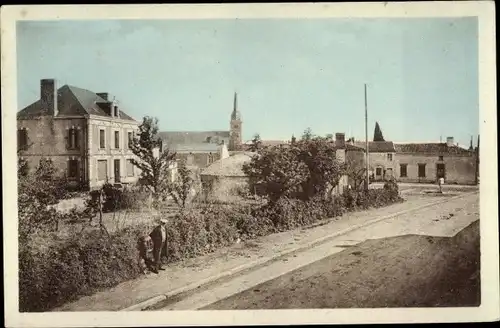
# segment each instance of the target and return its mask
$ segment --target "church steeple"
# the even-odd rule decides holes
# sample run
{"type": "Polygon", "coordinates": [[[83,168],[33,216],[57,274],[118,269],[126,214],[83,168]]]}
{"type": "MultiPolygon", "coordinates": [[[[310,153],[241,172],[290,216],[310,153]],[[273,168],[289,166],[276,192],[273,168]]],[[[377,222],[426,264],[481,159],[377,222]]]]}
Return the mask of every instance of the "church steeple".
{"type": "Polygon", "coordinates": [[[237,98],[237,94],[235,91],[234,95],[233,110],[231,114],[230,127],[230,131],[229,150],[237,150],[241,147],[242,139],[242,126],[241,117],[240,113],[238,109],[237,98]]]}
{"type": "Polygon", "coordinates": [[[241,120],[241,116],[239,110],[238,111],[237,96],[237,92],[234,93],[233,110],[231,116],[231,120],[241,120]]]}

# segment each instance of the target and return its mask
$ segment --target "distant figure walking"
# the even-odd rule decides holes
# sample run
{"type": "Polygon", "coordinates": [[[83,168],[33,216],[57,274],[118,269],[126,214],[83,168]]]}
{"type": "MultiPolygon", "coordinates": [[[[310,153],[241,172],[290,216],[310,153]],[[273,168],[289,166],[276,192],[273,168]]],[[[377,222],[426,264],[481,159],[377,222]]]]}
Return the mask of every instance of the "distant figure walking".
{"type": "Polygon", "coordinates": [[[161,259],[162,255],[166,255],[167,236],[166,227],[168,220],[164,218],[160,218],[160,224],[156,227],[153,230],[150,234],[151,239],[153,243],[153,248],[154,266],[152,271],[155,273],[158,273],[158,270],[166,270],[162,266],[161,259]]]}
{"type": "Polygon", "coordinates": [[[438,180],[439,189],[439,193],[442,193],[442,186],[444,183],[444,178],[442,177],[441,176],[438,180]]]}

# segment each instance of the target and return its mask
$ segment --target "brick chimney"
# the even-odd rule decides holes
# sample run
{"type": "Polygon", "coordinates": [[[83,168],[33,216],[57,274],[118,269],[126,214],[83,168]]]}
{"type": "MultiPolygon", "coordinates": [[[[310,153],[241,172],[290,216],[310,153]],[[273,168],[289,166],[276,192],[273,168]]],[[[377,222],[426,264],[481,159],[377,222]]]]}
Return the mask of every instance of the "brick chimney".
{"type": "Polygon", "coordinates": [[[448,147],[450,147],[454,146],[454,137],[447,137],[447,142],[446,142],[448,147]]]}
{"type": "Polygon", "coordinates": [[[58,105],[57,88],[57,84],[55,79],[42,79],[40,83],[40,92],[41,90],[40,97],[41,103],[42,109],[41,107],[42,112],[48,115],[57,116],[58,114],[58,105]]]}
{"type": "Polygon", "coordinates": [[[335,146],[341,148],[345,148],[345,133],[336,133],[335,136],[335,146]]]}

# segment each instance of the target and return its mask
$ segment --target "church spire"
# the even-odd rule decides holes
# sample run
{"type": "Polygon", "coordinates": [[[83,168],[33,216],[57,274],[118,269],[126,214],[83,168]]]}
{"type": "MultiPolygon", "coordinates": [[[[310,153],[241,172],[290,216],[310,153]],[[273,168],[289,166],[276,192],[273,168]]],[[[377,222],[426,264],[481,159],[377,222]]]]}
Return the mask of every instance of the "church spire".
{"type": "Polygon", "coordinates": [[[237,92],[235,92],[234,95],[233,110],[231,116],[231,120],[241,120],[241,116],[239,110],[238,111],[237,96],[237,92]]]}
{"type": "Polygon", "coordinates": [[[233,112],[236,112],[237,110],[237,92],[235,92],[234,95],[234,101],[233,108],[233,112]]]}

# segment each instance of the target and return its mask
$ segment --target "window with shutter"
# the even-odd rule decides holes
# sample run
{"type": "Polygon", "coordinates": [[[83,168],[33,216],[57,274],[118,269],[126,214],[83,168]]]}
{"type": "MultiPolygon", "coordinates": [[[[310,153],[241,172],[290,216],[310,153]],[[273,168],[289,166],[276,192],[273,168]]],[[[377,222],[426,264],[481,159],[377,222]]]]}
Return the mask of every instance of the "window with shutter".
{"type": "Polygon", "coordinates": [[[132,160],[128,159],[126,164],[127,166],[127,176],[132,177],[134,176],[134,166],[132,162],[132,160]]]}
{"type": "Polygon", "coordinates": [[[119,131],[114,131],[114,137],[115,149],[119,149],[119,131]]]}
{"type": "Polygon", "coordinates": [[[103,181],[107,180],[107,160],[98,160],[98,179],[99,181],[103,181]]]}
{"type": "Polygon", "coordinates": [[[101,129],[99,131],[99,147],[102,149],[106,148],[105,145],[105,130],[101,129]]]}

